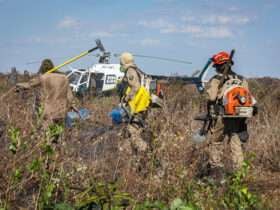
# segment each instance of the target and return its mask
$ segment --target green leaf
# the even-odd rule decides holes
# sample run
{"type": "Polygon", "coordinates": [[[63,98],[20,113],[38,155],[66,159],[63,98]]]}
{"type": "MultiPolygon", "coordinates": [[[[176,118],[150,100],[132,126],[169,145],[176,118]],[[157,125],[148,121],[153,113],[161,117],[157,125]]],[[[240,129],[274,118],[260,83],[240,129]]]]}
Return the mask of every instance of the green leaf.
{"type": "Polygon", "coordinates": [[[171,204],[171,210],[178,210],[183,204],[183,202],[180,198],[176,198],[171,204]]]}
{"type": "Polygon", "coordinates": [[[195,210],[197,209],[189,205],[181,207],[178,209],[183,210],[195,210]]]}
{"type": "Polygon", "coordinates": [[[14,154],[16,153],[17,149],[17,148],[14,144],[10,144],[8,149],[14,154]]]}
{"type": "Polygon", "coordinates": [[[56,204],[54,207],[54,210],[74,210],[74,208],[70,205],[66,203],[58,203],[60,204],[56,204]]]}
{"type": "Polygon", "coordinates": [[[64,132],[64,127],[62,125],[56,124],[51,124],[48,128],[47,132],[47,136],[50,138],[54,137],[58,137],[60,135],[64,132]]]}
{"type": "Polygon", "coordinates": [[[48,144],[44,146],[44,152],[48,154],[48,155],[52,155],[54,152],[53,147],[52,149],[51,145],[48,144]]]}
{"type": "Polygon", "coordinates": [[[20,169],[16,169],[13,174],[13,177],[15,181],[17,181],[21,180],[22,176],[22,173],[20,169]]]}
{"type": "Polygon", "coordinates": [[[52,182],[51,184],[47,185],[46,192],[47,198],[51,198],[53,191],[55,187],[55,186],[52,182]]]}
{"type": "Polygon", "coordinates": [[[41,167],[41,161],[38,159],[36,159],[32,161],[32,163],[27,166],[28,170],[31,172],[39,171],[41,167]]]}
{"type": "Polygon", "coordinates": [[[8,135],[12,143],[13,144],[17,145],[20,140],[20,129],[18,128],[11,127],[8,131],[8,135]]]}

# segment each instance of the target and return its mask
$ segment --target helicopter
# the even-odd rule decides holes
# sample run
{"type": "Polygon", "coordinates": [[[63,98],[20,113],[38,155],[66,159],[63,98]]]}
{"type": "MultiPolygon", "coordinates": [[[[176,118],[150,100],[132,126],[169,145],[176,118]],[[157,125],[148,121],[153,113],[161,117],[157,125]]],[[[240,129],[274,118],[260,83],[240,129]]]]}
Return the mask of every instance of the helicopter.
{"type": "MultiPolygon", "coordinates": [[[[83,95],[86,92],[90,92],[94,91],[97,95],[105,94],[114,90],[122,79],[124,75],[124,73],[120,71],[120,64],[114,64],[110,63],[111,53],[105,50],[101,40],[97,39],[96,42],[96,47],[86,52],[81,54],[83,56],[87,54],[96,50],[100,50],[100,54],[95,55],[100,58],[99,59],[97,64],[95,64],[89,68],[85,69],[70,68],[70,71],[67,72],[67,76],[69,80],[70,87],[74,93],[83,95]]],[[[204,85],[207,80],[205,80],[208,71],[212,62],[210,58],[209,60],[201,71],[196,71],[191,77],[181,76],[169,76],[148,74],[144,73],[144,77],[142,78],[141,85],[145,87],[150,93],[154,93],[158,96],[163,96],[163,91],[162,89],[165,84],[171,81],[180,81],[186,84],[195,84],[199,92],[202,92],[204,89],[204,85]]],[[[164,58],[152,56],[140,55],[134,54],[135,57],[151,58],[152,59],[164,60],[172,62],[178,62],[187,64],[191,64],[191,62],[174,59],[164,58]]],[[[119,57],[121,54],[114,54],[115,57],[119,57]]],[[[77,57],[79,59],[81,55],[74,57],[74,61],[77,57]]],[[[67,60],[64,64],[60,65],[61,66],[68,62],[67,60]]],[[[73,63],[72,59],[69,60],[73,63]]],[[[51,73],[53,70],[50,70],[51,73]]]]}
{"type": "Polygon", "coordinates": [[[101,41],[98,39],[96,42],[96,49],[99,49],[101,53],[95,56],[99,57],[98,63],[94,64],[89,68],[85,69],[70,68],[70,71],[67,72],[67,76],[69,80],[69,84],[73,92],[77,94],[83,94],[87,91],[91,92],[94,90],[95,94],[100,94],[109,92],[115,89],[118,83],[123,79],[124,73],[120,71],[120,64],[111,64],[110,59],[111,53],[106,51],[101,41]]]}

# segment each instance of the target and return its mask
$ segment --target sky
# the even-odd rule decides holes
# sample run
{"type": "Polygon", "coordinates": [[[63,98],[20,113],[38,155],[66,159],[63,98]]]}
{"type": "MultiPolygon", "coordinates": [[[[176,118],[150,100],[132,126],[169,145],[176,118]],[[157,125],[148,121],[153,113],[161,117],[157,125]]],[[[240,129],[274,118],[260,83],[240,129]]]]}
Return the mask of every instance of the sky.
{"type": "MultiPolygon", "coordinates": [[[[190,75],[196,70],[201,69],[211,56],[220,51],[228,51],[236,49],[234,70],[238,73],[250,77],[272,76],[280,78],[280,57],[278,57],[280,50],[280,0],[274,0],[140,0],[27,0],[0,0],[0,72],[8,72],[14,65],[19,71],[28,70],[36,73],[40,64],[39,61],[45,58],[52,58],[55,64],[59,64],[67,59],[95,46],[95,39],[100,38],[106,50],[112,53],[119,53],[126,51],[138,54],[192,61],[192,64],[183,64],[137,57],[135,59],[138,66],[144,71],[148,73],[168,75],[173,74],[190,75]]],[[[86,68],[97,62],[97,57],[90,55],[72,64],[71,67],[86,68]]],[[[119,63],[118,58],[112,57],[111,63],[119,63]]]]}

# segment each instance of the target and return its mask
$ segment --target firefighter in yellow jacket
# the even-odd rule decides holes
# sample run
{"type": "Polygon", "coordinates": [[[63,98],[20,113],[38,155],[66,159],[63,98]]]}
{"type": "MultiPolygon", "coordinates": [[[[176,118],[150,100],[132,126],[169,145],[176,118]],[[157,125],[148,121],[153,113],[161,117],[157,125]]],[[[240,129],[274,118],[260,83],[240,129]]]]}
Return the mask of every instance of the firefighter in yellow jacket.
{"type": "Polygon", "coordinates": [[[120,58],[121,72],[122,70],[125,74],[122,81],[123,91],[122,95],[121,96],[121,102],[127,104],[131,116],[135,117],[138,115],[143,115],[147,110],[150,104],[150,95],[148,91],[142,84],[145,78],[145,74],[138,68],[134,62],[134,59],[132,54],[127,52],[123,52],[120,58]]]}
{"type": "Polygon", "coordinates": [[[220,108],[227,102],[223,97],[228,90],[232,89],[232,87],[243,87],[248,90],[248,82],[241,76],[232,71],[231,67],[234,63],[227,52],[220,52],[212,57],[213,65],[215,67],[217,74],[210,79],[209,85],[206,91],[208,99],[208,112],[215,120],[213,125],[210,131],[211,131],[209,147],[210,176],[219,179],[223,176],[224,165],[223,164],[223,158],[226,157],[223,153],[224,147],[224,142],[226,139],[230,149],[230,159],[232,163],[232,169],[237,170],[241,167],[244,160],[244,157],[242,149],[242,143],[248,139],[248,134],[247,130],[246,117],[239,117],[233,116],[225,117],[225,115],[223,108],[220,108]]]}
{"type": "Polygon", "coordinates": [[[121,70],[125,73],[124,77],[122,81],[122,88],[123,90],[121,96],[121,103],[125,105],[127,109],[130,120],[128,126],[128,130],[130,134],[132,139],[137,140],[133,142],[135,143],[142,144],[137,146],[141,150],[145,150],[147,147],[143,141],[138,141],[144,125],[143,125],[147,110],[150,104],[150,94],[142,84],[145,76],[143,72],[138,68],[134,62],[134,58],[132,54],[127,52],[121,53],[120,60],[121,70]]]}
{"type": "Polygon", "coordinates": [[[125,96],[124,101],[127,102],[133,99],[133,97],[134,97],[141,86],[141,77],[140,72],[134,62],[134,59],[132,54],[127,52],[123,52],[120,58],[121,71],[122,70],[125,74],[123,79],[123,83],[127,83],[125,84],[131,89],[129,93],[125,94],[125,96]]]}

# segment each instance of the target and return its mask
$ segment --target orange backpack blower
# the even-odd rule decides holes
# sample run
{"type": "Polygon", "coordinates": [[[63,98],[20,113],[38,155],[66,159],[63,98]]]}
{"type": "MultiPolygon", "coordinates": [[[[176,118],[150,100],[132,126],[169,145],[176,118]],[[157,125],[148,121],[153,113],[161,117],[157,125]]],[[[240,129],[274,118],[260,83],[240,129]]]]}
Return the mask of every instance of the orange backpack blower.
{"type": "Polygon", "coordinates": [[[222,102],[223,100],[224,112],[224,116],[227,117],[245,117],[247,118],[252,117],[253,113],[253,107],[255,103],[255,100],[248,89],[244,87],[240,86],[233,86],[227,89],[226,89],[223,95],[222,102]]]}

